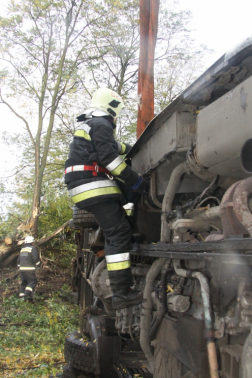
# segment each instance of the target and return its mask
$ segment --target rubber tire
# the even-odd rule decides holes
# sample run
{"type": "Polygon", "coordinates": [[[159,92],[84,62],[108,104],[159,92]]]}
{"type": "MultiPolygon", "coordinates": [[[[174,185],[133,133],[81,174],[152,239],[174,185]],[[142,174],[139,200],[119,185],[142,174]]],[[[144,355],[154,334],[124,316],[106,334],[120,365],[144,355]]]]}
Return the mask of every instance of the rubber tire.
{"type": "Polygon", "coordinates": [[[76,224],[80,225],[84,228],[97,228],[98,226],[98,224],[93,214],[90,213],[85,210],[78,209],[75,205],[74,207],[73,214],[73,222],[76,224]]]}
{"type": "Polygon", "coordinates": [[[59,376],[62,378],[95,378],[95,376],[93,374],[85,373],[79,370],[77,370],[73,368],[69,365],[68,365],[64,367],[63,374],[59,376]]]}
{"type": "Polygon", "coordinates": [[[83,228],[78,224],[80,223],[76,224],[73,220],[72,218],[69,222],[69,228],[72,229],[80,230],[83,228]]]}
{"type": "Polygon", "coordinates": [[[65,339],[64,352],[65,361],[73,368],[82,371],[86,373],[93,374],[95,370],[95,355],[93,343],[90,341],[84,341],[82,335],[75,331],[67,335],[65,339]]]}

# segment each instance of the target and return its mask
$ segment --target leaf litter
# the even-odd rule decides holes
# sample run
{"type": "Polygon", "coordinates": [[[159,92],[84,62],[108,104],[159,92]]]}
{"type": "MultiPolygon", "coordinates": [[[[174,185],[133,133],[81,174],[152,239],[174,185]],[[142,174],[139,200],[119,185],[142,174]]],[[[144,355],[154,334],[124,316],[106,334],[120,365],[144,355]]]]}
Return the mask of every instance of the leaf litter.
{"type": "Polygon", "coordinates": [[[64,276],[56,271],[45,271],[39,268],[37,275],[39,283],[36,288],[34,300],[32,303],[18,297],[20,282],[19,276],[15,277],[16,268],[2,268],[0,271],[0,348],[1,352],[0,359],[0,377],[8,378],[39,377],[57,376],[57,374],[62,372],[65,365],[64,358],[64,340],[67,333],[77,329],[79,317],[79,309],[77,305],[67,300],[71,292],[70,286],[71,278],[69,271],[64,272],[64,276]]]}

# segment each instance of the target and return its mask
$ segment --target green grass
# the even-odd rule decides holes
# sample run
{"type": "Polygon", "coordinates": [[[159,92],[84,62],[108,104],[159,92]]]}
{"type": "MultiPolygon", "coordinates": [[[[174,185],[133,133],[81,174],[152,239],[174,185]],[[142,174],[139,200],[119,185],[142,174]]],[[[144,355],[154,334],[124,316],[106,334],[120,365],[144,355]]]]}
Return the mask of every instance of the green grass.
{"type": "Polygon", "coordinates": [[[27,302],[22,299],[17,298],[17,294],[3,299],[1,304],[0,315],[0,377],[47,377],[62,371],[64,364],[64,340],[67,333],[77,329],[79,318],[79,310],[78,306],[62,301],[60,297],[54,294],[48,299],[36,298],[33,303],[27,302]]]}

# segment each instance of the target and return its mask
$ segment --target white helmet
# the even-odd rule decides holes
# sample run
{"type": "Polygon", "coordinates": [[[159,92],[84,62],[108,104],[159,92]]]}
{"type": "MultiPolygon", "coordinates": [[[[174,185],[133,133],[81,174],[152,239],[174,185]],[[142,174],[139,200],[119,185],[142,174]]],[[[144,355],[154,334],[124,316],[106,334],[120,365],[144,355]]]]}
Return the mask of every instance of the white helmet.
{"type": "Polygon", "coordinates": [[[125,106],[121,97],[121,96],[112,90],[108,88],[99,88],[94,94],[92,98],[91,105],[92,108],[98,109],[115,118],[118,118],[120,114],[122,109],[126,107],[125,106]]]}
{"type": "Polygon", "coordinates": [[[36,240],[32,237],[34,236],[27,236],[25,239],[25,243],[32,243],[36,240]]]}

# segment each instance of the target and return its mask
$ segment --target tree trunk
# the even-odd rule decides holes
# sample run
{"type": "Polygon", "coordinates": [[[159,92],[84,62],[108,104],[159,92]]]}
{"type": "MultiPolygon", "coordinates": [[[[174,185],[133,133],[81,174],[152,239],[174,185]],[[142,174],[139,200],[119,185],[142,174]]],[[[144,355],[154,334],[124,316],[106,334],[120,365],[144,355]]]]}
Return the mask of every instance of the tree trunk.
{"type": "MultiPolygon", "coordinates": [[[[41,192],[42,184],[43,170],[41,173],[41,169],[39,166],[38,167],[39,163],[37,165],[37,159],[40,159],[36,155],[35,160],[35,184],[33,198],[33,203],[31,215],[30,220],[30,229],[32,234],[36,239],[38,236],[38,219],[40,211],[40,204],[41,192]]],[[[37,151],[35,151],[35,156],[37,153],[37,151]]],[[[35,148],[39,150],[39,147],[35,148]]]]}
{"type": "Polygon", "coordinates": [[[4,239],[6,245],[11,245],[12,243],[12,238],[8,237],[6,237],[5,240],[4,239]]]}
{"type": "MultiPolygon", "coordinates": [[[[6,267],[7,266],[14,262],[14,261],[18,256],[22,247],[20,244],[23,242],[21,241],[18,242],[13,240],[12,244],[8,246],[4,244],[0,246],[0,266],[6,267]]],[[[66,222],[56,230],[50,235],[46,237],[43,237],[34,244],[37,246],[39,246],[47,242],[57,235],[58,234],[65,228],[69,225],[69,220],[66,222]]]]}
{"type": "Polygon", "coordinates": [[[13,260],[18,256],[20,248],[21,247],[17,245],[5,246],[7,245],[3,245],[1,246],[0,247],[0,265],[2,266],[6,266],[10,265],[13,260]]]}

